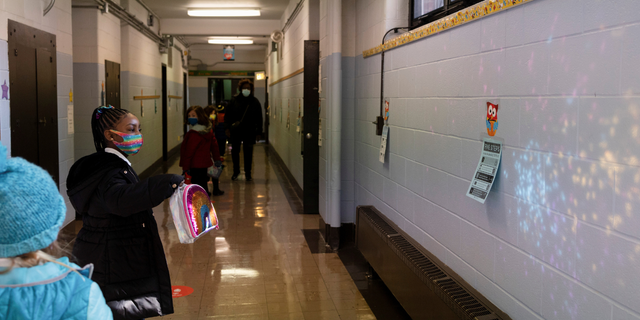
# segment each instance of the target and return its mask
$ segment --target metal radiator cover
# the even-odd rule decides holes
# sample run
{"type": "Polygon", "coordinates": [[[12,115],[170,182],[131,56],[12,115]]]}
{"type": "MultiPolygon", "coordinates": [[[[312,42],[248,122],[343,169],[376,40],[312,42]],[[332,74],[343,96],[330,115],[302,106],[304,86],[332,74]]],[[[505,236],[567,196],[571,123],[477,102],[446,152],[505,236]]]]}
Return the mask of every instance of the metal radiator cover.
{"type": "Polygon", "coordinates": [[[414,243],[372,206],[358,206],[357,211],[356,234],[356,246],[374,269],[406,311],[414,319],[444,319],[495,320],[506,320],[510,318],[483,298],[479,298],[477,292],[473,293],[463,285],[449,272],[436,263],[429,257],[416,247],[414,243]]]}

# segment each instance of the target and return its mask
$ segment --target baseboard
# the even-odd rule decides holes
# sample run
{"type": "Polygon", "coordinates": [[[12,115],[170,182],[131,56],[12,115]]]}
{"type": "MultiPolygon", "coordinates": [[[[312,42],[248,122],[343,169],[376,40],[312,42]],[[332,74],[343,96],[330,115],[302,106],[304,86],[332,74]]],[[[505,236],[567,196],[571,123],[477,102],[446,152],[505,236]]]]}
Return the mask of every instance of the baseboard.
{"type": "Polygon", "coordinates": [[[141,173],[140,172],[139,177],[141,180],[146,179],[156,174],[165,172],[167,168],[167,163],[171,162],[171,159],[176,156],[179,155],[180,151],[181,144],[179,144],[168,152],[167,156],[169,160],[165,162],[162,157],[161,157],[150,166],[141,173]]]}

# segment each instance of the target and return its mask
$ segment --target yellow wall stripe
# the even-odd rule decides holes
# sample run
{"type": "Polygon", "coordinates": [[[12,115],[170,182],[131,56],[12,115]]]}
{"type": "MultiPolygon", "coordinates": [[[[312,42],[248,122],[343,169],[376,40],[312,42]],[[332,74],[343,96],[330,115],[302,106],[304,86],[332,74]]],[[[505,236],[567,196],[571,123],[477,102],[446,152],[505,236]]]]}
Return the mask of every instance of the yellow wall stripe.
{"type": "Polygon", "coordinates": [[[388,41],[383,44],[371,49],[363,51],[363,57],[365,58],[400,46],[441,32],[482,18],[534,0],[486,0],[477,4],[461,10],[448,16],[438,20],[415,29],[409,32],[388,41]]]}
{"type": "Polygon", "coordinates": [[[281,82],[291,78],[295,76],[304,72],[304,68],[302,68],[292,73],[269,84],[270,87],[275,85],[281,82]]]}

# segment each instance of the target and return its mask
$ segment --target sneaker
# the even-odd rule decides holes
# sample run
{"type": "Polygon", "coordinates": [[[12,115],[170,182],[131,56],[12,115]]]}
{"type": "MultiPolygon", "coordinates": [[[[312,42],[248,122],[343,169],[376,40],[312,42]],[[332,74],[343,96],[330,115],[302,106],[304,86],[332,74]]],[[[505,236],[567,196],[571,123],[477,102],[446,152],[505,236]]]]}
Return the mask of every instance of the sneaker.
{"type": "Polygon", "coordinates": [[[235,181],[235,179],[236,181],[239,175],[239,173],[234,173],[231,178],[231,179],[235,181]]]}
{"type": "Polygon", "coordinates": [[[224,191],[220,190],[214,190],[212,193],[213,196],[217,196],[225,194],[224,193],[224,191]]]}
{"type": "Polygon", "coordinates": [[[250,174],[246,175],[245,176],[245,180],[248,181],[252,181],[252,178],[250,174]]]}

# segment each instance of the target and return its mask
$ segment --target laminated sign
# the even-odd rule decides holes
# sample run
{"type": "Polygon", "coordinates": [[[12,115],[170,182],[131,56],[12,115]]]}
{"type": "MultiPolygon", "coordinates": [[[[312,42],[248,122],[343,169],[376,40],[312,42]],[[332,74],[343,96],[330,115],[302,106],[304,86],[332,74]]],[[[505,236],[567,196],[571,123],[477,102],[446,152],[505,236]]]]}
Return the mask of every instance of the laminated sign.
{"type": "Polygon", "coordinates": [[[502,142],[496,140],[485,138],[483,141],[483,147],[480,159],[473,178],[467,192],[467,196],[481,203],[484,203],[491,189],[493,183],[497,174],[500,162],[502,149],[502,142]]]}
{"type": "Polygon", "coordinates": [[[381,138],[381,143],[379,159],[380,162],[383,163],[385,162],[385,157],[387,145],[387,141],[389,128],[386,124],[383,128],[383,130],[381,138]]]}

